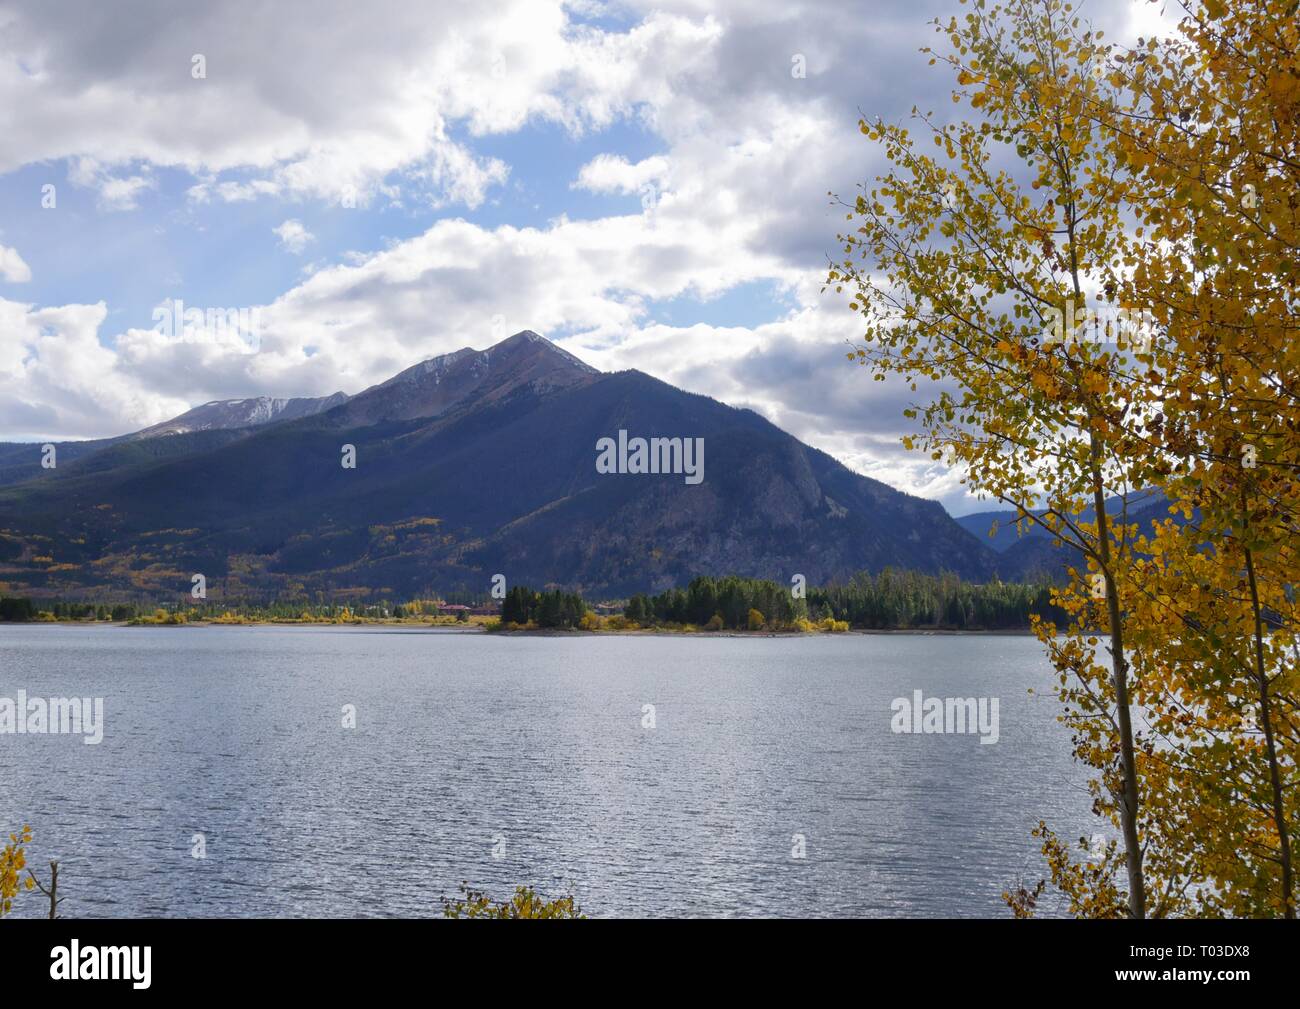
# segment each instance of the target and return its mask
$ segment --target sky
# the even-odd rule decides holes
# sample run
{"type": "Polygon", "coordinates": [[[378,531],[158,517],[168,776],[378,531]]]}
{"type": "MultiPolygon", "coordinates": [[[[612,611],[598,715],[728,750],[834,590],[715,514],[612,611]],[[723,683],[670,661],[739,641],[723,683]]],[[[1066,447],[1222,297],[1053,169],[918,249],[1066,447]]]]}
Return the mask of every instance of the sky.
{"type": "MultiPolygon", "coordinates": [[[[843,297],[821,290],[843,220],[827,193],[850,195],[882,169],[856,125],[862,115],[901,122],[911,110],[950,107],[951,78],[917,50],[935,41],[931,19],[962,14],[958,0],[630,2],[507,0],[490,4],[338,0],[178,3],[168,0],[0,0],[0,441],[106,437],[144,428],[214,399],[356,393],[425,358],[533,329],[601,370],[639,369],[682,388],[751,409],[859,472],[945,504],[955,515],[979,509],[949,467],[901,447],[908,393],[870,379],[845,357],[861,330],[843,297]],[[239,321],[244,328],[183,325],[186,308],[239,321]]],[[[1151,33],[1161,17],[1149,0],[1094,0],[1080,9],[1112,38],[1151,33]]]]}

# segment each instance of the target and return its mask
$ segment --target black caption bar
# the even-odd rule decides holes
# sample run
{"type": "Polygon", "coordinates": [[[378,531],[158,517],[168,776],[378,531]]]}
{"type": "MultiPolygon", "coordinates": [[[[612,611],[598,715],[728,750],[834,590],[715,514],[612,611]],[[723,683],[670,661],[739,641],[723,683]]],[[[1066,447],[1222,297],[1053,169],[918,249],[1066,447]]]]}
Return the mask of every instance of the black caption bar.
{"type": "Polygon", "coordinates": [[[765,985],[776,975],[815,990],[838,978],[857,985],[921,977],[926,991],[969,994],[1041,981],[1041,992],[1086,992],[1117,986],[1197,986],[1216,989],[1289,977],[1293,929],[1273,922],[1183,922],[1093,923],[1058,921],[886,921],[703,923],[593,921],[520,927],[431,920],[333,921],[311,920],[99,920],[5,923],[5,990],[58,989],[95,996],[111,988],[124,995],[244,994],[284,984],[301,993],[364,994],[402,990],[418,980],[495,987],[508,977],[531,978],[530,984],[584,985],[599,970],[698,970],[727,984],[743,984],[747,974],[765,985]],[[861,950],[861,956],[830,955],[831,948],[861,950]]]}

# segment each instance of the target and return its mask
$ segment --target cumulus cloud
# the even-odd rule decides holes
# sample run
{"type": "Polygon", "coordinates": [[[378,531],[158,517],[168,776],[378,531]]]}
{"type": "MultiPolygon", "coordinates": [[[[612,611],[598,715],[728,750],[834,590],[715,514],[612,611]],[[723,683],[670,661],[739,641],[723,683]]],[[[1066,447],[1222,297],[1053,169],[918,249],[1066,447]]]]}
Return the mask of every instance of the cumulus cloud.
{"type": "Polygon", "coordinates": [[[574,187],[596,192],[636,193],[653,184],[661,181],[668,174],[669,160],[662,156],[654,156],[633,164],[620,155],[606,154],[599,155],[582,167],[574,187]]]}
{"type": "MultiPolygon", "coordinates": [[[[1,330],[0,431],[72,436],[113,434],[145,426],[207,399],[356,391],[434,353],[491,343],[500,316],[508,331],[535,328],[600,368],[637,367],[685,388],[748,407],[867,474],[950,503],[962,499],[957,475],[899,446],[907,391],[868,381],[843,356],[861,331],[841,300],[819,292],[842,215],[829,205],[827,189],[849,196],[879,168],[855,127],[860,115],[904,119],[912,107],[945,108],[950,80],[916,50],[932,41],[931,12],[905,0],[875,3],[867,16],[828,2],[628,0],[615,10],[583,4],[514,0],[490,6],[290,0],[276,5],[175,5],[165,0],[75,5],[13,0],[0,13],[0,174],[40,160],[68,159],[73,182],[95,189],[104,210],[136,206],[164,169],[187,172],[190,205],[280,201],[287,218],[273,230],[283,248],[298,254],[314,239],[288,205],[310,200],[471,211],[538,168],[484,142],[538,123],[557,125],[593,152],[565,183],[575,193],[654,196],[615,214],[528,226],[444,217],[377,252],[343,250],[316,239],[309,275],[262,306],[259,350],[183,341],[152,330],[111,331],[103,304],[45,309],[0,302],[14,328],[1,330]],[[655,305],[670,300],[703,301],[753,289],[773,292],[762,312],[744,311],[745,322],[671,325],[656,320],[655,305]],[[189,73],[195,52],[206,56],[206,78],[189,73]],[[802,56],[807,75],[791,74],[794,56],[802,56]],[[69,371],[69,347],[85,352],[69,371]]],[[[1091,11],[1111,36],[1151,24],[1144,5],[1110,0],[1091,11]]]]}
{"type": "Polygon", "coordinates": [[[315,237],[298,219],[288,219],[272,230],[279,240],[281,247],[294,254],[301,254],[308,243],[314,241],[315,237]]]}
{"type": "Polygon", "coordinates": [[[100,342],[99,333],[108,311],[104,303],[46,308],[0,299],[0,427],[13,437],[94,437],[142,426],[135,419],[156,422],[187,408],[185,400],[159,394],[156,384],[135,370],[128,358],[100,342]]]}
{"type": "Polygon", "coordinates": [[[26,263],[15,249],[0,245],[0,277],[11,283],[24,283],[30,281],[32,275],[30,269],[26,263]]]}
{"type": "Polygon", "coordinates": [[[146,190],[155,188],[157,182],[149,173],[148,165],[140,174],[115,174],[113,166],[107,166],[90,157],[76,158],[69,168],[68,177],[72,184],[95,190],[98,194],[98,203],[101,209],[112,211],[123,211],[136,209],[140,195],[146,190]]]}
{"type": "MultiPolygon", "coordinates": [[[[36,161],[85,157],[89,182],[96,166],[147,163],[213,176],[194,193],[201,198],[243,199],[267,191],[337,201],[354,192],[363,206],[391,172],[407,171],[428,182],[430,202],[479,202],[485,189],[506,177],[503,163],[477,154],[451,135],[450,124],[462,121],[476,135],[517,129],[533,117],[554,119],[576,129],[589,122],[608,123],[621,104],[606,95],[604,66],[580,67],[583,53],[611,61],[617,54],[576,43],[562,4],[517,0],[488,6],[438,5],[382,0],[359,8],[352,0],[289,0],[273,5],[210,4],[178,11],[170,0],[128,0],[110,7],[93,3],[52,5],[40,0],[13,0],[5,5],[0,48],[0,92],[7,96],[0,120],[0,173],[36,161]],[[204,56],[205,77],[191,75],[194,55],[204,56]],[[235,169],[254,173],[250,179],[221,179],[235,169]],[[561,84],[572,85],[572,95],[560,96],[561,84]]],[[[126,205],[149,181],[139,174],[105,181],[106,199],[126,205]]]]}

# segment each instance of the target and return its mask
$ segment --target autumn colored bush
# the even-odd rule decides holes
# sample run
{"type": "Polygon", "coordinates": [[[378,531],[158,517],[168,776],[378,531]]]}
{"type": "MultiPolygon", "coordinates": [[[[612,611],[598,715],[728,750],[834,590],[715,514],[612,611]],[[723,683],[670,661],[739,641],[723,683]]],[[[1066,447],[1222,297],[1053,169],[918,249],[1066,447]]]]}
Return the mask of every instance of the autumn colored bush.
{"type": "Polygon", "coordinates": [[[494,901],[482,891],[473,890],[462,884],[460,888],[460,897],[455,899],[441,898],[444,918],[522,919],[582,919],[586,917],[581,912],[574,897],[568,896],[548,900],[540,896],[530,886],[518,886],[511,898],[501,901],[494,901]]]}
{"type": "Polygon", "coordinates": [[[11,912],[14,897],[20,893],[34,888],[35,882],[31,875],[24,876],[26,865],[26,857],[25,846],[31,843],[32,837],[31,827],[25,825],[18,831],[9,835],[9,842],[0,853],[0,917],[11,912]]]}

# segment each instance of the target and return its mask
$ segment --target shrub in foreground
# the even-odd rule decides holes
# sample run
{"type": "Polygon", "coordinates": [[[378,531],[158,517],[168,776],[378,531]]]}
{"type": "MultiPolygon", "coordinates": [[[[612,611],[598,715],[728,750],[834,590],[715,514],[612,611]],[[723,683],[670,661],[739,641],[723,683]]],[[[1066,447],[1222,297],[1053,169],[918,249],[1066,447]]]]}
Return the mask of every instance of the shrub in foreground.
{"type": "Polygon", "coordinates": [[[574,897],[568,896],[547,900],[539,895],[530,886],[517,886],[512,897],[507,900],[495,902],[484,892],[472,890],[463,884],[459,888],[461,896],[455,900],[445,897],[441,898],[445,918],[527,919],[579,919],[587,917],[581,913],[574,897]]]}

